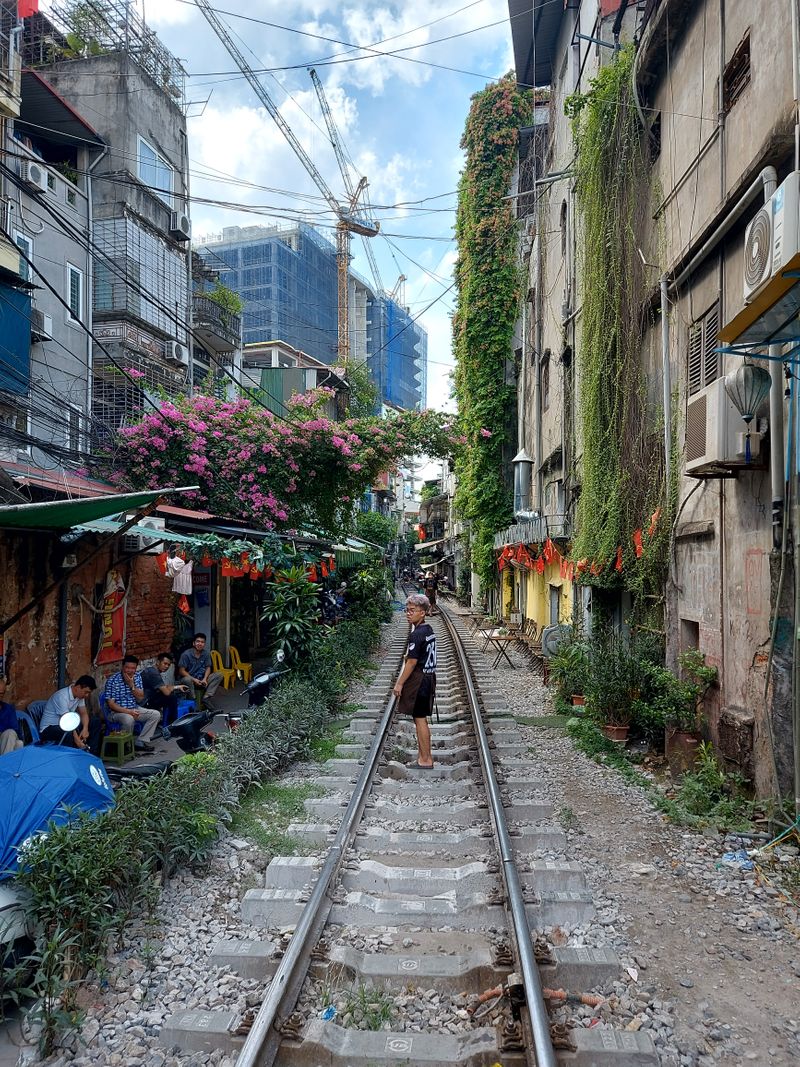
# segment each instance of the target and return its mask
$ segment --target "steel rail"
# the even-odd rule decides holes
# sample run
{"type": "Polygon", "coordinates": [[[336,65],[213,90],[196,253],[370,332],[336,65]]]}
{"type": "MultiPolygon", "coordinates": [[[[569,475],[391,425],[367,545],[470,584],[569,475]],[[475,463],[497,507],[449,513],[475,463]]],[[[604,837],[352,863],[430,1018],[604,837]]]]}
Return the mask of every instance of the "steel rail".
{"type": "Polygon", "coordinates": [[[490,755],[489,742],[481,716],[478,698],[461,638],[447,612],[440,609],[439,615],[444,621],[453,642],[466,687],[478,746],[479,757],[491,815],[494,824],[503,877],[505,884],[514,938],[526,996],[526,1002],[534,1046],[536,1067],[558,1067],[550,1033],[550,1019],[546,1008],[526,911],[524,897],[505,816],[503,804],[490,755]]]}
{"type": "Polygon", "coordinates": [[[308,969],[311,953],[319,938],[333,903],[328,893],[338,875],[346,851],[361,819],[373,777],[379,762],[396,703],[396,697],[392,693],[379,723],[344,815],[308,902],[302,914],[236,1061],[237,1067],[267,1067],[273,1063],[282,1039],[279,1029],[292,1012],[308,969]]]}

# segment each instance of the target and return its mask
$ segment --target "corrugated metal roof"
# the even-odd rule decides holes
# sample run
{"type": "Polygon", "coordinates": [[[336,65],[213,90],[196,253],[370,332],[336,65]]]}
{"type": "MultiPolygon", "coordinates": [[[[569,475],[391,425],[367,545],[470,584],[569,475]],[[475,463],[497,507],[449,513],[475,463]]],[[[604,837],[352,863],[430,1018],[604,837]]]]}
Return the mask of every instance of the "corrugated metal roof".
{"type": "MultiPolygon", "coordinates": [[[[162,538],[165,544],[190,542],[195,538],[169,530],[161,531],[150,526],[137,524],[125,530],[125,535],[133,535],[154,540],[162,538]]],[[[110,520],[96,519],[85,523],[81,523],[73,527],[73,531],[94,532],[104,534],[114,534],[122,527],[122,522],[110,520]]]]}
{"type": "MultiPolygon", "coordinates": [[[[67,530],[86,522],[135,510],[171,493],[183,490],[164,488],[155,490],[67,500],[60,500],[36,503],[0,506],[0,528],[25,529],[67,530]]],[[[197,487],[181,487],[184,489],[197,487]]]]}
{"type": "Polygon", "coordinates": [[[521,85],[539,87],[551,85],[556,43],[564,14],[564,4],[558,0],[517,0],[508,0],[517,80],[521,85]]]}

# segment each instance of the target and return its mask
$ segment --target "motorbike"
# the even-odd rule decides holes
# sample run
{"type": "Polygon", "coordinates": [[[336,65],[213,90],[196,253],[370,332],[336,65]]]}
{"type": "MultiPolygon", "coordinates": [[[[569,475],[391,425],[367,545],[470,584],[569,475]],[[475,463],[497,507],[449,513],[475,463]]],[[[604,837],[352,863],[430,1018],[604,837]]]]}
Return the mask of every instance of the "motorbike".
{"type": "Polygon", "coordinates": [[[251,709],[258,707],[268,698],[278,678],[289,671],[289,668],[282,668],[285,658],[284,650],[278,650],[275,655],[273,664],[268,670],[255,675],[250,682],[246,684],[240,695],[247,695],[248,701],[248,707],[239,711],[231,712],[225,716],[230,730],[235,730],[242,721],[246,719],[251,709]]]}
{"type": "Polygon", "coordinates": [[[173,722],[167,727],[162,728],[162,738],[166,740],[174,739],[182,751],[190,754],[210,750],[216,741],[216,735],[208,728],[218,712],[207,709],[193,712],[173,722]]]}

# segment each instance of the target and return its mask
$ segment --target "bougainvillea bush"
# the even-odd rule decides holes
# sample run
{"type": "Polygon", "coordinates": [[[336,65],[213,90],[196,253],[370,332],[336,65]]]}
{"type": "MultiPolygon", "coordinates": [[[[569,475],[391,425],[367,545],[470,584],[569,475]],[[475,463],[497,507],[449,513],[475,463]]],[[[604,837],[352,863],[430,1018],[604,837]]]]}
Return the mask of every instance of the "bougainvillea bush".
{"type": "Polygon", "coordinates": [[[451,457],[462,444],[451,414],[409,411],[387,418],[370,417],[334,422],[319,411],[325,396],[310,398],[306,393],[291,405],[289,418],[278,418],[255,401],[245,398],[230,400],[200,395],[161,401],[158,410],[144,415],[139,423],[122,429],[114,454],[108,458],[111,479],[121,487],[148,488],[196,484],[200,487],[189,498],[216,513],[258,521],[267,529],[283,530],[307,525],[332,532],[348,525],[355,501],[386,471],[394,470],[403,458],[419,453],[440,458],[451,457]]]}

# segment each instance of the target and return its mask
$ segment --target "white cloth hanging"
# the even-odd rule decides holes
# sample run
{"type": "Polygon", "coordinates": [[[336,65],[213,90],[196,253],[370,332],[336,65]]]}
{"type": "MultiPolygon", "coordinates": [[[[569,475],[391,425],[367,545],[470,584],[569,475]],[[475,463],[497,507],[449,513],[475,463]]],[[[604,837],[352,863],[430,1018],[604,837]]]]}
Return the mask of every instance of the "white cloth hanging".
{"type": "Polygon", "coordinates": [[[192,575],[193,567],[193,561],[184,561],[180,557],[176,556],[167,559],[166,563],[167,575],[173,579],[172,591],[177,593],[191,595],[193,591],[192,575]]]}

